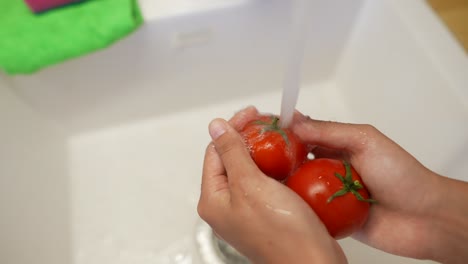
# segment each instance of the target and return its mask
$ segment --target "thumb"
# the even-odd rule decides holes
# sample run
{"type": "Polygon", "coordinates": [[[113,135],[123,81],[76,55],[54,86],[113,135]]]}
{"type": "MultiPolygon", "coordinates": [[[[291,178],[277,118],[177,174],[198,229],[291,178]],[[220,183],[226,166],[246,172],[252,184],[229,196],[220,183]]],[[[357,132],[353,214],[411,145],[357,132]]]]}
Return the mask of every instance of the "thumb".
{"type": "Polygon", "coordinates": [[[246,147],[242,138],[239,133],[224,120],[222,119],[214,119],[209,126],[209,132],[215,147],[219,155],[226,170],[227,175],[230,179],[235,181],[245,176],[258,175],[259,170],[258,168],[252,159],[249,152],[246,147]]]}

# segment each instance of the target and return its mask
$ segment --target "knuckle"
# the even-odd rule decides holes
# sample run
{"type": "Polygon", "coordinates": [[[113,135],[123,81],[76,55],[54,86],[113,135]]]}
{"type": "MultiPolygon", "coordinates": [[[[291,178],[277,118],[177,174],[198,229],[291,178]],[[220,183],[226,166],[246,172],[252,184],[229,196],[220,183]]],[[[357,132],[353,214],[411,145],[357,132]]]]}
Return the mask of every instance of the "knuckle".
{"type": "Polygon", "coordinates": [[[366,133],[370,134],[374,134],[377,133],[378,130],[373,125],[369,124],[362,124],[364,125],[360,125],[362,126],[362,131],[363,129],[366,133]]]}
{"type": "Polygon", "coordinates": [[[214,145],[211,141],[206,147],[205,152],[207,152],[211,151],[211,150],[214,146],[214,145]]]}
{"type": "Polygon", "coordinates": [[[208,222],[209,222],[210,216],[210,211],[211,211],[208,207],[204,199],[200,199],[200,200],[197,207],[197,212],[200,217],[204,220],[208,222]]]}
{"type": "Polygon", "coordinates": [[[226,133],[226,134],[220,137],[217,143],[217,150],[220,156],[228,156],[238,148],[241,147],[239,143],[243,143],[242,142],[238,140],[239,139],[230,133],[226,133]]]}
{"type": "Polygon", "coordinates": [[[369,147],[374,145],[376,136],[380,132],[373,125],[367,124],[359,124],[361,125],[357,125],[357,132],[355,138],[360,145],[359,146],[365,149],[369,148],[369,147]]]}

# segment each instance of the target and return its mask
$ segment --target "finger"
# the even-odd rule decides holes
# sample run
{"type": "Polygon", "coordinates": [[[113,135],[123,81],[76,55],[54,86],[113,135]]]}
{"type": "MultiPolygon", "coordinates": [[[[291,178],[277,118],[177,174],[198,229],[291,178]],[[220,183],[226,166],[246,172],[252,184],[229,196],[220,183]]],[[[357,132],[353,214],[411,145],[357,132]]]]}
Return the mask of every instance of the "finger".
{"type": "Polygon", "coordinates": [[[201,190],[201,193],[198,205],[197,210],[201,218],[208,222],[213,222],[218,218],[215,216],[224,211],[224,209],[229,207],[230,195],[227,178],[226,178],[223,164],[215,148],[213,143],[210,143],[206,149],[203,167],[201,190]]]}
{"type": "Polygon", "coordinates": [[[372,126],[366,125],[350,124],[328,121],[323,121],[315,120],[303,115],[299,112],[296,112],[291,129],[306,143],[331,149],[342,150],[353,152],[361,150],[366,144],[375,130],[372,126]]]}
{"type": "Polygon", "coordinates": [[[323,147],[319,147],[317,146],[311,151],[314,155],[314,159],[323,158],[335,159],[340,160],[350,161],[349,159],[349,155],[345,151],[327,148],[323,147]]]}
{"type": "Polygon", "coordinates": [[[258,168],[252,159],[239,133],[224,120],[222,119],[214,119],[209,126],[209,131],[217,151],[223,163],[230,181],[237,181],[246,176],[253,177],[258,174],[258,168]]]}
{"type": "Polygon", "coordinates": [[[257,109],[253,106],[250,106],[236,113],[228,122],[234,129],[238,131],[242,129],[247,123],[255,119],[259,114],[257,109]]]}
{"type": "Polygon", "coordinates": [[[203,167],[202,182],[202,194],[212,194],[227,189],[227,179],[225,175],[225,170],[222,162],[217,152],[213,143],[210,143],[206,149],[203,167]]]}

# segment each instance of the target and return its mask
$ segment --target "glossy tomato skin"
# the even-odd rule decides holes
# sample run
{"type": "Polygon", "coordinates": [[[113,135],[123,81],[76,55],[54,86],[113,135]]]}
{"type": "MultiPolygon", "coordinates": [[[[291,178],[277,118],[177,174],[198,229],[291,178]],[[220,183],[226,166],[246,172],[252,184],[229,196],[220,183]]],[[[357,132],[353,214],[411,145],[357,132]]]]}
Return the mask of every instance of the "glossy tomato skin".
{"type": "MultiPolygon", "coordinates": [[[[350,192],[342,196],[337,197],[328,203],[327,200],[338,191],[343,188],[343,182],[335,176],[335,171],[345,177],[345,167],[342,161],[330,159],[315,159],[305,163],[292,175],[286,180],[286,185],[294,191],[305,200],[318,216],[326,227],[330,235],[336,239],[347,237],[362,227],[367,219],[370,206],[369,202],[360,201],[350,192]]],[[[356,191],[365,199],[369,199],[369,194],[364,185],[363,188],[356,191]]],[[[357,180],[363,185],[362,180],[355,170],[351,166],[352,177],[353,181],[357,180]]]]}
{"type": "Polygon", "coordinates": [[[295,134],[288,129],[280,129],[278,125],[273,124],[275,120],[276,116],[267,115],[263,115],[247,124],[240,132],[253,159],[261,171],[267,175],[279,181],[283,180],[294,172],[307,158],[307,147],[295,134]]]}

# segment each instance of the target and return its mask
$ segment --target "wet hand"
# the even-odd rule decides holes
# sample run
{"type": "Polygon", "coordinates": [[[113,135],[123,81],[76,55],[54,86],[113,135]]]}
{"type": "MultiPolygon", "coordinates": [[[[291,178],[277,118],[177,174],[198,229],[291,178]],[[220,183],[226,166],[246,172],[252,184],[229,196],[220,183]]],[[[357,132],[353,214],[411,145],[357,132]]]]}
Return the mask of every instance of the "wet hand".
{"type": "Polygon", "coordinates": [[[199,214],[213,229],[219,236],[256,263],[303,263],[303,261],[322,263],[345,263],[346,259],[341,249],[336,241],[328,235],[327,231],[316,215],[299,196],[282,184],[262,173],[254,163],[240,136],[236,131],[259,113],[252,107],[238,113],[228,122],[218,118],[209,124],[209,131],[213,141],[207,147],[205,156],[202,180],[202,190],[198,208],[199,214]]]}
{"type": "Polygon", "coordinates": [[[369,217],[362,229],[353,236],[357,239],[376,248],[395,254],[415,258],[431,258],[433,253],[433,241],[437,240],[434,223],[432,219],[436,217],[434,213],[434,206],[437,202],[435,193],[440,177],[425,167],[406,151],[375,128],[369,125],[345,124],[341,123],[313,120],[296,111],[292,127],[293,131],[306,143],[316,146],[313,152],[317,158],[323,157],[346,160],[351,163],[356,170],[361,176],[372,196],[378,203],[371,206],[369,217]]]}

